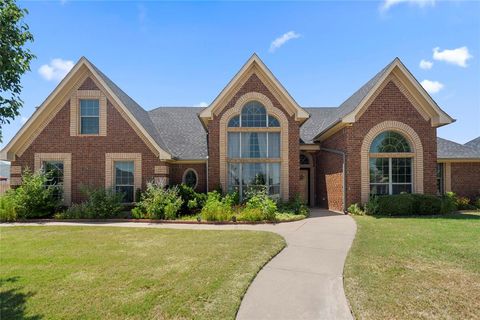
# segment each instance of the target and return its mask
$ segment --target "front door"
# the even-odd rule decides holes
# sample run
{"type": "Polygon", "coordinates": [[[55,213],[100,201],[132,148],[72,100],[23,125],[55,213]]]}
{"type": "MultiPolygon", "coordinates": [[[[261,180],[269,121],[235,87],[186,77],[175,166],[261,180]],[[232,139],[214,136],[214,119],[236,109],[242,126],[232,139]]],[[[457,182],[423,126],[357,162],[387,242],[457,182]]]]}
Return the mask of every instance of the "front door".
{"type": "Polygon", "coordinates": [[[310,204],[309,189],[310,182],[309,179],[309,173],[310,169],[300,169],[300,196],[304,203],[308,204],[309,205],[310,204]]]}

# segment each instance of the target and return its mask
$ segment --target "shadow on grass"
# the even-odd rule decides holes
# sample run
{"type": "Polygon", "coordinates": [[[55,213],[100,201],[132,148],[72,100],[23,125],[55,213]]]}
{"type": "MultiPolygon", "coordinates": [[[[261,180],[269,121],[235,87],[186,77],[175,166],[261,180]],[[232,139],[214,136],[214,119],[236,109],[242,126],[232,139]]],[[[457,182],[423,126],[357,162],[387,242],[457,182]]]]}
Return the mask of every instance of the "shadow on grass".
{"type": "Polygon", "coordinates": [[[20,287],[5,289],[4,287],[6,283],[13,283],[18,281],[18,277],[12,277],[0,279],[0,319],[8,319],[15,320],[19,319],[28,320],[38,320],[43,318],[39,315],[27,316],[25,315],[26,303],[28,298],[32,297],[35,294],[31,292],[26,293],[20,292],[20,287]]]}
{"type": "Polygon", "coordinates": [[[447,214],[429,215],[398,215],[394,216],[384,215],[374,215],[375,218],[380,219],[403,219],[407,218],[414,219],[442,219],[465,220],[480,220],[480,211],[475,212],[459,212],[447,214]]]}

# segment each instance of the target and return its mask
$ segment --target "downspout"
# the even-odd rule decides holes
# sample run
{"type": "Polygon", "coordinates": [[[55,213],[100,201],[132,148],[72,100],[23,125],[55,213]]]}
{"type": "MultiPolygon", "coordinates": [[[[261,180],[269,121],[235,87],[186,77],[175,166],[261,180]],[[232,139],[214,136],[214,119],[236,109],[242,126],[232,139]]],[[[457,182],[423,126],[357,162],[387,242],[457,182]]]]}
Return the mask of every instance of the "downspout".
{"type": "Polygon", "coordinates": [[[207,156],[206,161],[206,191],[208,194],[209,190],[209,136],[208,131],[206,135],[207,141],[207,156]]]}
{"type": "Polygon", "coordinates": [[[347,214],[346,203],[346,153],[343,151],[334,149],[326,148],[321,147],[320,151],[324,151],[340,155],[342,156],[342,181],[343,179],[342,188],[342,211],[346,214],[347,214]]]}

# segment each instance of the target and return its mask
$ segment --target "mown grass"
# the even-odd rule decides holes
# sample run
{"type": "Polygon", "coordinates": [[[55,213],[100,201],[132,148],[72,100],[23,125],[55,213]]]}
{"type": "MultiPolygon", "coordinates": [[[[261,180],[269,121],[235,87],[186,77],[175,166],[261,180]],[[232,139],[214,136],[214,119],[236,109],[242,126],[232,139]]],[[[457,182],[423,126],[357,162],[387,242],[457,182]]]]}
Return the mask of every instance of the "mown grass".
{"type": "Polygon", "coordinates": [[[207,231],[101,227],[63,227],[0,227],[1,238],[0,247],[0,281],[0,319],[206,319],[234,319],[242,298],[248,286],[262,266],[285,246],[284,239],[274,233],[243,231],[207,231]]]}
{"type": "Polygon", "coordinates": [[[358,216],[354,217],[358,227],[357,234],[347,259],[344,272],[346,293],[356,319],[480,319],[480,213],[470,212],[428,217],[401,217],[397,218],[358,216]]]}

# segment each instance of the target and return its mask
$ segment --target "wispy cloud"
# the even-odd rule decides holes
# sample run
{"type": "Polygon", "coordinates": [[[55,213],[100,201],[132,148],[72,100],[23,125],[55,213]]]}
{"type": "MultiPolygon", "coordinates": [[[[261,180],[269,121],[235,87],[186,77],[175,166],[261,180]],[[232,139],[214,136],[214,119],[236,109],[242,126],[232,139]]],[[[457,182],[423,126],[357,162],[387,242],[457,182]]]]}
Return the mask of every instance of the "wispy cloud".
{"type": "Polygon", "coordinates": [[[206,102],[201,102],[193,106],[195,107],[199,107],[204,108],[208,106],[208,103],[206,102]]]}
{"type": "Polygon", "coordinates": [[[407,3],[411,5],[415,5],[419,7],[434,6],[436,2],[436,0],[384,0],[380,7],[380,11],[382,12],[386,12],[387,11],[391,8],[395,6],[403,3],[407,3]]]}
{"type": "Polygon", "coordinates": [[[294,31],[290,31],[286,33],[285,33],[279,37],[272,41],[269,51],[273,53],[274,52],[279,48],[285,44],[287,42],[293,39],[296,39],[301,37],[302,36],[294,31]]]}
{"type": "Polygon", "coordinates": [[[49,64],[45,64],[41,66],[38,70],[39,74],[45,79],[49,81],[53,80],[58,81],[62,79],[72,69],[74,65],[73,61],[69,60],[64,60],[60,58],[52,59],[49,64]]]}
{"type": "Polygon", "coordinates": [[[147,9],[144,4],[140,4],[137,6],[137,10],[138,8],[137,16],[141,31],[143,32],[147,31],[147,26],[148,20],[147,9]]]}
{"type": "Polygon", "coordinates": [[[28,121],[28,117],[22,116],[21,119],[21,123],[24,124],[28,121]]]}
{"type": "Polygon", "coordinates": [[[462,67],[467,67],[467,61],[473,57],[469,52],[468,48],[465,46],[460,48],[452,49],[446,49],[442,51],[437,47],[433,49],[433,59],[438,61],[442,61],[462,67]]]}
{"type": "Polygon", "coordinates": [[[421,69],[428,70],[432,68],[433,66],[433,62],[423,59],[422,59],[419,64],[419,66],[421,69]]]}
{"type": "Polygon", "coordinates": [[[438,81],[424,80],[420,82],[422,83],[421,84],[426,91],[431,94],[433,94],[437,93],[444,88],[444,85],[438,81]]]}

